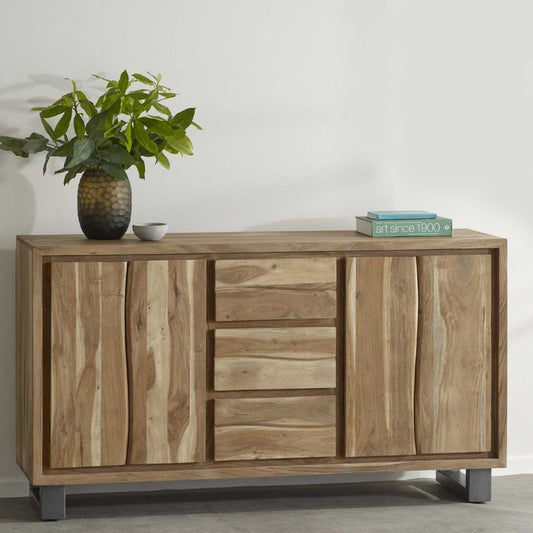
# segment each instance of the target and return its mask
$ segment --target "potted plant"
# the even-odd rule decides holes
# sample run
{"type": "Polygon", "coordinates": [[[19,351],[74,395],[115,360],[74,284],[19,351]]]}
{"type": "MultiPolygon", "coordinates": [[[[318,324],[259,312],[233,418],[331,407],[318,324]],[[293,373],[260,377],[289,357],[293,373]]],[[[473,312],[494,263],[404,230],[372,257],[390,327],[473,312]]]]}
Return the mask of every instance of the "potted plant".
{"type": "Polygon", "coordinates": [[[26,158],[32,153],[47,152],[42,172],[45,174],[50,157],[64,158],[64,165],[56,174],[65,173],[64,184],[68,183],[79,174],[82,174],[78,189],[78,217],[83,233],[90,239],[120,239],[128,228],[131,216],[131,188],[126,171],[134,166],[140,178],[145,179],[145,159],[154,158],[156,163],[168,169],[170,165],[167,154],[192,155],[192,144],[186,133],[188,127],[192,125],[201,129],[194,121],[195,108],[188,108],[174,115],[164,103],[177,95],[161,83],[161,75],[145,75],[137,73],[130,76],[125,69],[116,81],[94,76],[106,82],[105,90],[94,103],[78,87],[72,79],[72,90],[48,106],[32,109],[38,112],[46,135],[34,132],[24,139],[0,135],[0,149],[13,152],[17,156],[26,158]]]}

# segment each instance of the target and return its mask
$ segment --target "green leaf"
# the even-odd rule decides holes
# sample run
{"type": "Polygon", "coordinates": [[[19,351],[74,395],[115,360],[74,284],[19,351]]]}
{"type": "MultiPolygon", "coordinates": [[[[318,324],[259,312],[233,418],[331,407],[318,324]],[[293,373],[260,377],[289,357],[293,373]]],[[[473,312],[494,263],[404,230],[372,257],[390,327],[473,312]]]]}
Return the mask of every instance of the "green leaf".
{"type": "Polygon", "coordinates": [[[156,154],[156,159],[164,168],[169,169],[170,167],[170,163],[168,159],[164,153],[162,152],[160,152],[156,154]]]}
{"type": "Polygon", "coordinates": [[[81,167],[77,167],[68,170],[64,179],[64,185],[67,185],[77,174],[83,170],[83,168],[81,167]]]}
{"type": "Polygon", "coordinates": [[[121,129],[124,124],[124,122],[120,121],[114,125],[104,133],[104,138],[108,138],[112,137],[118,133],[121,129]]]}
{"type": "Polygon", "coordinates": [[[121,165],[112,163],[105,162],[101,164],[101,168],[108,174],[113,177],[124,180],[128,179],[127,175],[124,169],[121,165]]]}
{"type": "Polygon", "coordinates": [[[73,93],[75,93],[77,91],[77,87],[75,81],[69,78],[64,78],[65,80],[70,81],[71,81],[73,89],[73,93]]]}
{"type": "Polygon", "coordinates": [[[47,167],[49,160],[52,155],[52,151],[50,151],[46,154],[45,161],[43,167],[43,175],[46,173],[47,167]]]}
{"type": "Polygon", "coordinates": [[[131,149],[132,145],[132,132],[131,123],[129,123],[124,131],[124,133],[126,141],[126,147],[128,151],[128,153],[131,149]]]}
{"type": "Polygon", "coordinates": [[[74,150],[74,143],[77,139],[73,139],[56,148],[50,152],[52,157],[72,157],[74,150]]]}
{"type": "Polygon", "coordinates": [[[121,94],[119,93],[114,93],[116,94],[111,94],[106,97],[102,104],[101,109],[103,111],[105,111],[109,109],[121,98],[121,94]]]}
{"type": "Polygon", "coordinates": [[[154,108],[161,113],[170,117],[172,114],[169,108],[165,106],[160,103],[156,102],[154,102],[153,105],[154,108]]]}
{"type": "Polygon", "coordinates": [[[178,113],[172,117],[171,122],[173,126],[179,126],[185,129],[192,123],[195,113],[195,108],[188,108],[178,113]]]}
{"type": "Polygon", "coordinates": [[[190,123],[195,127],[195,128],[199,130],[203,130],[203,129],[200,125],[193,121],[193,122],[190,123]]]}
{"type": "Polygon", "coordinates": [[[67,131],[70,124],[72,113],[72,109],[68,108],[63,115],[56,125],[55,130],[54,128],[53,138],[56,139],[66,134],[67,131]]]}
{"type": "Polygon", "coordinates": [[[74,140],[73,153],[72,161],[65,167],[71,169],[85,162],[92,154],[95,148],[95,144],[93,140],[87,136],[83,138],[74,140]]]}
{"type": "Polygon", "coordinates": [[[171,138],[166,139],[168,145],[175,150],[185,155],[193,155],[192,147],[193,148],[192,142],[186,135],[179,139],[171,138]]]}
{"type": "Polygon", "coordinates": [[[19,152],[23,152],[23,147],[26,141],[25,139],[21,139],[13,137],[5,136],[0,136],[0,149],[7,151],[11,151],[16,154],[19,152]]]}
{"type": "Polygon", "coordinates": [[[131,76],[140,82],[147,85],[153,85],[154,83],[147,77],[139,73],[136,73],[131,76]]]}
{"type": "Polygon", "coordinates": [[[121,74],[119,79],[118,86],[119,90],[123,93],[125,93],[129,85],[129,78],[128,74],[126,70],[124,70],[121,74]]]}
{"type": "Polygon", "coordinates": [[[107,115],[104,111],[95,115],[90,119],[86,125],[86,131],[89,136],[93,136],[98,132],[104,132],[107,115]]]}
{"type": "Polygon", "coordinates": [[[68,107],[72,107],[74,102],[73,98],[72,93],[67,93],[47,107],[51,107],[55,106],[60,105],[68,107]]]}
{"type": "Polygon", "coordinates": [[[165,137],[174,135],[174,131],[171,125],[165,120],[158,118],[141,117],[140,120],[147,128],[158,135],[165,137]]]}
{"type": "Polygon", "coordinates": [[[55,105],[46,108],[42,111],[40,113],[41,118],[50,118],[66,112],[70,109],[70,107],[63,105],[55,105]]]}
{"type": "Polygon", "coordinates": [[[135,165],[138,171],[139,177],[139,178],[144,180],[145,178],[145,164],[143,160],[141,159],[139,159],[137,163],[135,165]]]}
{"type": "Polygon", "coordinates": [[[135,121],[133,124],[133,132],[135,137],[141,146],[143,146],[149,153],[155,154],[158,152],[158,148],[155,142],[151,140],[143,126],[141,122],[135,121]]]}
{"type": "Polygon", "coordinates": [[[29,138],[24,144],[22,150],[26,153],[30,154],[31,153],[37,153],[46,150],[48,143],[47,139],[43,138],[29,138]]]}
{"type": "Polygon", "coordinates": [[[136,100],[141,100],[146,98],[151,94],[145,89],[141,89],[133,91],[127,93],[127,97],[128,96],[135,99],[136,100]]]}
{"type": "Polygon", "coordinates": [[[30,134],[28,138],[31,139],[39,139],[46,140],[46,137],[41,134],[34,132],[30,134]]]}
{"type": "Polygon", "coordinates": [[[80,139],[85,135],[85,125],[83,120],[81,116],[77,113],[76,114],[73,121],[74,127],[74,129],[77,137],[80,139]]]}
{"type": "Polygon", "coordinates": [[[96,152],[95,156],[103,160],[108,162],[122,165],[127,168],[132,165],[135,164],[136,160],[130,154],[127,149],[120,145],[115,144],[103,150],[96,152]]]}
{"type": "Polygon", "coordinates": [[[92,73],[92,77],[94,77],[101,80],[108,82],[110,81],[110,80],[99,75],[93,74],[92,73]]]}
{"type": "Polygon", "coordinates": [[[40,117],[42,125],[47,133],[52,139],[54,138],[54,134],[53,129],[51,126],[44,118],[40,117]]]}
{"type": "Polygon", "coordinates": [[[79,99],[79,103],[82,108],[87,114],[90,118],[94,117],[98,112],[95,106],[92,102],[87,99],[79,99]]]}

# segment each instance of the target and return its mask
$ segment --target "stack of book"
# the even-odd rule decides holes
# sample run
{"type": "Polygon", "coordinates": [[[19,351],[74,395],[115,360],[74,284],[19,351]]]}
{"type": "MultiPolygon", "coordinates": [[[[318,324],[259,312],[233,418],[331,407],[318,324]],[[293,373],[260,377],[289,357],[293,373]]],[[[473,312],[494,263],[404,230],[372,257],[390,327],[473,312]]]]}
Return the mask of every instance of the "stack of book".
{"type": "Polygon", "coordinates": [[[356,217],[356,228],[358,232],[374,237],[429,237],[452,236],[452,219],[438,216],[434,213],[423,211],[369,211],[366,216],[360,216],[356,217]]]}

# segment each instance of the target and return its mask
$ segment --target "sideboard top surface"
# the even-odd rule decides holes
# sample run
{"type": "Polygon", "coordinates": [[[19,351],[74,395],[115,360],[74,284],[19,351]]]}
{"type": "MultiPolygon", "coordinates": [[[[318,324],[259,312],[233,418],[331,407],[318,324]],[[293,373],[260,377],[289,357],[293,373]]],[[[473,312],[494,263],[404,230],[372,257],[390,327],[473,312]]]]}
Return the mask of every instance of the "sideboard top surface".
{"type": "Polygon", "coordinates": [[[334,252],[398,251],[502,248],[506,239],[467,229],[455,229],[452,237],[428,237],[372,238],[355,231],[287,231],[265,232],[170,233],[158,241],[141,241],[131,234],[127,234],[123,239],[104,241],[86,239],[83,235],[20,235],[17,239],[44,255],[58,256],[65,255],[116,255],[159,254],[200,254],[334,252]]]}

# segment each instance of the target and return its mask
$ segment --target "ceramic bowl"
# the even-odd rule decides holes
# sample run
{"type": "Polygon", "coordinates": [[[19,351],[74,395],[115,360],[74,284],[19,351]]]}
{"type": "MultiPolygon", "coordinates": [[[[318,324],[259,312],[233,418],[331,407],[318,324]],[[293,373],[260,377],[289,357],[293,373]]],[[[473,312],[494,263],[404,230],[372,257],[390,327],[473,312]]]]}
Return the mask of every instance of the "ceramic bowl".
{"type": "Polygon", "coordinates": [[[143,240],[152,241],[161,239],[166,233],[168,229],[168,225],[166,223],[154,222],[152,223],[146,223],[134,224],[132,227],[134,233],[139,239],[143,240]]]}

